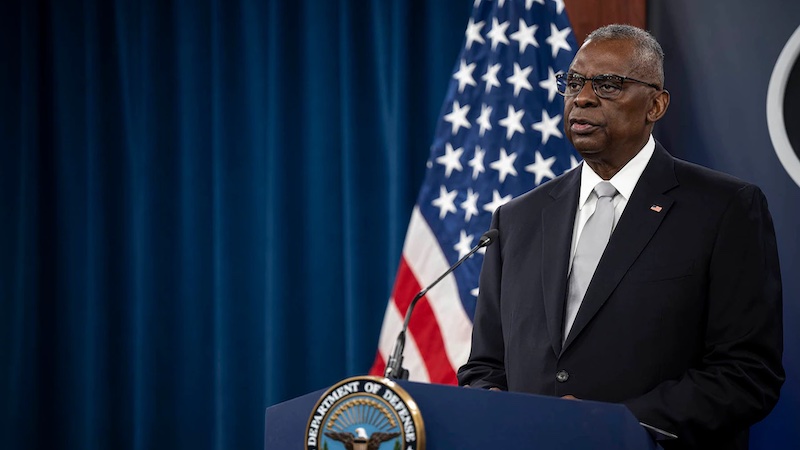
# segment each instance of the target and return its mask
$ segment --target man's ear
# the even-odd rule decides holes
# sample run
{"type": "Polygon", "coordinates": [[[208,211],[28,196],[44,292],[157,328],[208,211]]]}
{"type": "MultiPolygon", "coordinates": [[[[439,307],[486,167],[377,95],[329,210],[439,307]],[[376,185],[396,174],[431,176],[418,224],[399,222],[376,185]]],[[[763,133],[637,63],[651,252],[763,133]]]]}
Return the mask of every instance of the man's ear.
{"type": "Polygon", "coordinates": [[[664,89],[657,94],[653,99],[652,105],[647,115],[647,122],[654,123],[662,118],[666,112],[670,101],[670,95],[668,91],[664,89]]]}

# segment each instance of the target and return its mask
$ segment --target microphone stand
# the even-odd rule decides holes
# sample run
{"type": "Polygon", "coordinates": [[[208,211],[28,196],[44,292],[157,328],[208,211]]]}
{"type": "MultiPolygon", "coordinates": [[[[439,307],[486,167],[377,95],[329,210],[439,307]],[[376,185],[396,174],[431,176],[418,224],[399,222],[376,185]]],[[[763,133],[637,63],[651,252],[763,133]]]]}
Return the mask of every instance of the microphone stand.
{"type": "Polygon", "coordinates": [[[403,355],[407,331],[411,315],[416,304],[427,292],[458,267],[480,249],[488,246],[495,241],[499,232],[495,229],[491,229],[482,235],[478,244],[474,247],[438,278],[427,287],[422,290],[414,297],[407,310],[402,328],[398,335],[392,354],[389,359],[384,372],[384,377],[391,379],[398,379],[407,380],[409,376],[408,370],[402,367],[403,359],[403,355]]]}

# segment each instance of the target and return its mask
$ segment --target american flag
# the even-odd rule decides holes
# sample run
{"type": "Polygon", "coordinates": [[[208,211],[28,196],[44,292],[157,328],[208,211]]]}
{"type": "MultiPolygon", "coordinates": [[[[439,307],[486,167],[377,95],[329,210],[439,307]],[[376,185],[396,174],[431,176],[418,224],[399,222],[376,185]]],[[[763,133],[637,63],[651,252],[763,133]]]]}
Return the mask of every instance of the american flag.
{"type": "MultiPolygon", "coordinates": [[[[412,298],[467,252],[490,226],[492,213],[498,206],[577,165],[578,154],[564,137],[562,130],[563,99],[557,92],[555,74],[566,71],[578,48],[566,14],[563,0],[499,0],[495,2],[476,0],[468,23],[463,47],[450,83],[428,162],[426,176],[409,224],[392,296],[385,313],[376,360],[370,374],[382,375],[412,298]]],[[[406,344],[404,365],[413,381],[455,384],[457,368],[466,362],[470,349],[472,323],[478,292],[478,281],[483,255],[476,254],[434,288],[417,304],[410,322],[406,344]]]]}

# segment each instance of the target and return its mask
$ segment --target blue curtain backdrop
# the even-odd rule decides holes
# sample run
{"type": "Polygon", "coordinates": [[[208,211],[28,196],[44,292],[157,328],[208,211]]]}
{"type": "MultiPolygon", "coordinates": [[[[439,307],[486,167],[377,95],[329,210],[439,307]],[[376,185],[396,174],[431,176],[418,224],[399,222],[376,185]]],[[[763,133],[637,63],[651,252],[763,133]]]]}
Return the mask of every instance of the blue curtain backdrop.
{"type": "Polygon", "coordinates": [[[463,1],[288,1],[40,0],[4,5],[0,14],[0,130],[2,150],[0,165],[0,448],[58,449],[256,449],[262,447],[264,407],[327,385],[347,376],[366,373],[374,358],[378,333],[439,112],[472,3],[463,1]]]}

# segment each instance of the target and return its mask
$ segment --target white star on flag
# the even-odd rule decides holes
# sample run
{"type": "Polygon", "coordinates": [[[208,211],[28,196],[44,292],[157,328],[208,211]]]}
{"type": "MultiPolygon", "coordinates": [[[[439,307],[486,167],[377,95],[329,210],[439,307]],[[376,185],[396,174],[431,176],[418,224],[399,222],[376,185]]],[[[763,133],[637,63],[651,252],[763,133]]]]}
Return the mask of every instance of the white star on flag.
{"type": "Polygon", "coordinates": [[[490,168],[499,171],[499,179],[500,183],[503,183],[508,175],[517,176],[517,172],[514,163],[517,157],[517,153],[507,154],[505,148],[500,148],[500,156],[498,160],[490,164],[490,168]]]}
{"type": "Polygon", "coordinates": [[[542,133],[542,144],[546,144],[551,136],[555,136],[561,139],[562,135],[559,129],[559,124],[561,120],[561,114],[551,118],[546,110],[542,110],[542,120],[532,125],[533,129],[542,133]]]}
{"type": "Polygon", "coordinates": [[[485,172],[485,168],[483,162],[485,151],[482,150],[480,146],[476,146],[475,152],[473,158],[467,164],[474,169],[472,175],[473,180],[477,178],[480,174],[485,172]]]}
{"type": "Polygon", "coordinates": [[[503,205],[512,199],[512,195],[508,195],[502,198],[497,190],[493,190],[493,198],[492,202],[486,204],[483,208],[486,211],[492,213],[499,207],[503,205]]]}
{"type": "Polygon", "coordinates": [[[471,128],[471,125],[465,116],[469,113],[470,107],[469,105],[460,106],[459,102],[455,101],[453,104],[453,108],[452,112],[444,116],[443,120],[452,124],[452,134],[456,135],[458,131],[461,127],[467,128],[471,128]]]}
{"type": "Polygon", "coordinates": [[[438,208],[439,208],[439,218],[441,219],[445,217],[448,212],[452,213],[456,213],[457,210],[454,203],[455,198],[457,195],[457,191],[455,190],[448,192],[446,187],[443,184],[440,188],[440,196],[436,199],[433,200],[432,204],[438,208]]]}
{"type": "Polygon", "coordinates": [[[492,87],[500,87],[500,83],[497,77],[498,72],[501,68],[501,63],[497,63],[487,67],[487,72],[480,78],[486,82],[485,92],[488,93],[490,92],[492,87]]]}
{"type": "Polygon", "coordinates": [[[461,230],[459,240],[457,244],[453,248],[457,251],[459,255],[459,259],[465,255],[468,254],[472,247],[473,235],[467,235],[466,230],[461,230]]]}
{"type": "Polygon", "coordinates": [[[519,19],[519,26],[518,30],[510,35],[512,39],[517,41],[519,43],[520,53],[524,52],[527,46],[531,45],[535,47],[540,47],[534,35],[538,28],[536,24],[529,26],[525,23],[523,19],[519,19]]]}
{"type": "Polygon", "coordinates": [[[474,41],[481,44],[485,43],[485,41],[481,34],[481,30],[486,23],[482,21],[475,23],[473,19],[470,17],[468,24],[466,32],[466,48],[470,49],[474,41]]]}
{"type": "Polygon", "coordinates": [[[445,166],[445,178],[449,178],[453,170],[462,171],[462,165],[460,161],[460,158],[463,152],[463,148],[453,149],[452,145],[449,142],[446,144],[445,155],[436,158],[436,162],[445,166]]]}
{"type": "Polygon", "coordinates": [[[481,111],[480,115],[476,121],[476,123],[480,126],[479,135],[482,136],[484,135],[485,131],[493,129],[492,128],[490,120],[490,116],[492,112],[492,107],[482,103],[481,111]]]}
{"type": "Polygon", "coordinates": [[[548,78],[544,80],[540,81],[539,86],[547,90],[548,92],[548,101],[552,102],[558,92],[557,81],[555,74],[552,67],[548,67],[548,78]]]}
{"type": "Polygon", "coordinates": [[[561,48],[567,51],[571,51],[571,46],[567,42],[567,37],[573,31],[569,27],[559,30],[554,23],[551,26],[551,34],[546,40],[547,43],[551,45],[552,53],[553,58],[555,58],[561,48]]]}
{"type": "Polygon", "coordinates": [[[472,188],[468,188],[467,193],[467,197],[460,205],[465,212],[465,222],[469,222],[473,216],[477,216],[479,212],[477,208],[477,201],[479,198],[479,194],[474,192],[473,192],[472,188]]]}
{"type": "Polygon", "coordinates": [[[534,174],[535,178],[535,182],[537,185],[541,183],[545,177],[552,179],[556,177],[552,170],[552,166],[556,160],[555,156],[547,158],[543,158],[540,152],[536,150],[535,155],[535,162],[525,167],[526,171],[534,174]]]}
{"type": "Polygon", "coordinates": [[[459,86],[458,91],[462,93],[466,85],[476,86],[477,84],[472,75],[472,73],[475,68],[476,64],[475,63],[467,64],[465,60],[461,60],[460,65],[460,69],[452,77],[459,81],[459,86]]]}
{"type": "Polygon", "coordinates": [[[491,30],[487,33],[487,37],[492,41],[491,49],[494,51],[499,43],[502,43],[508,45],[509,41],[506,36],[506,30],[509,25],[508,21],[501,23],[500,24],[495,16],[492,20],[492,26],[491,30]]]}
{"type": "Polygon", "coordinates": [[[532,90],[532,86],[529,81],[528,77],[533,69],[532,66],[521,69],[518,63],[514,63],[513,70],[514,72],[512,76],[507,79],[508,82],[514,86],[514,96],[517,97],[521,89],[532,90]]]}
{"type": "Polygon", "coordinates": [[[506,139],[510,141],[516,131],[524,134],[524,128],[521,124],[521,121],[524,114],[524,110],[516,111],[512,105],[508,105],[508,115],[504,118],[498,121],[498,124],[506,128],[506,139]]]}

